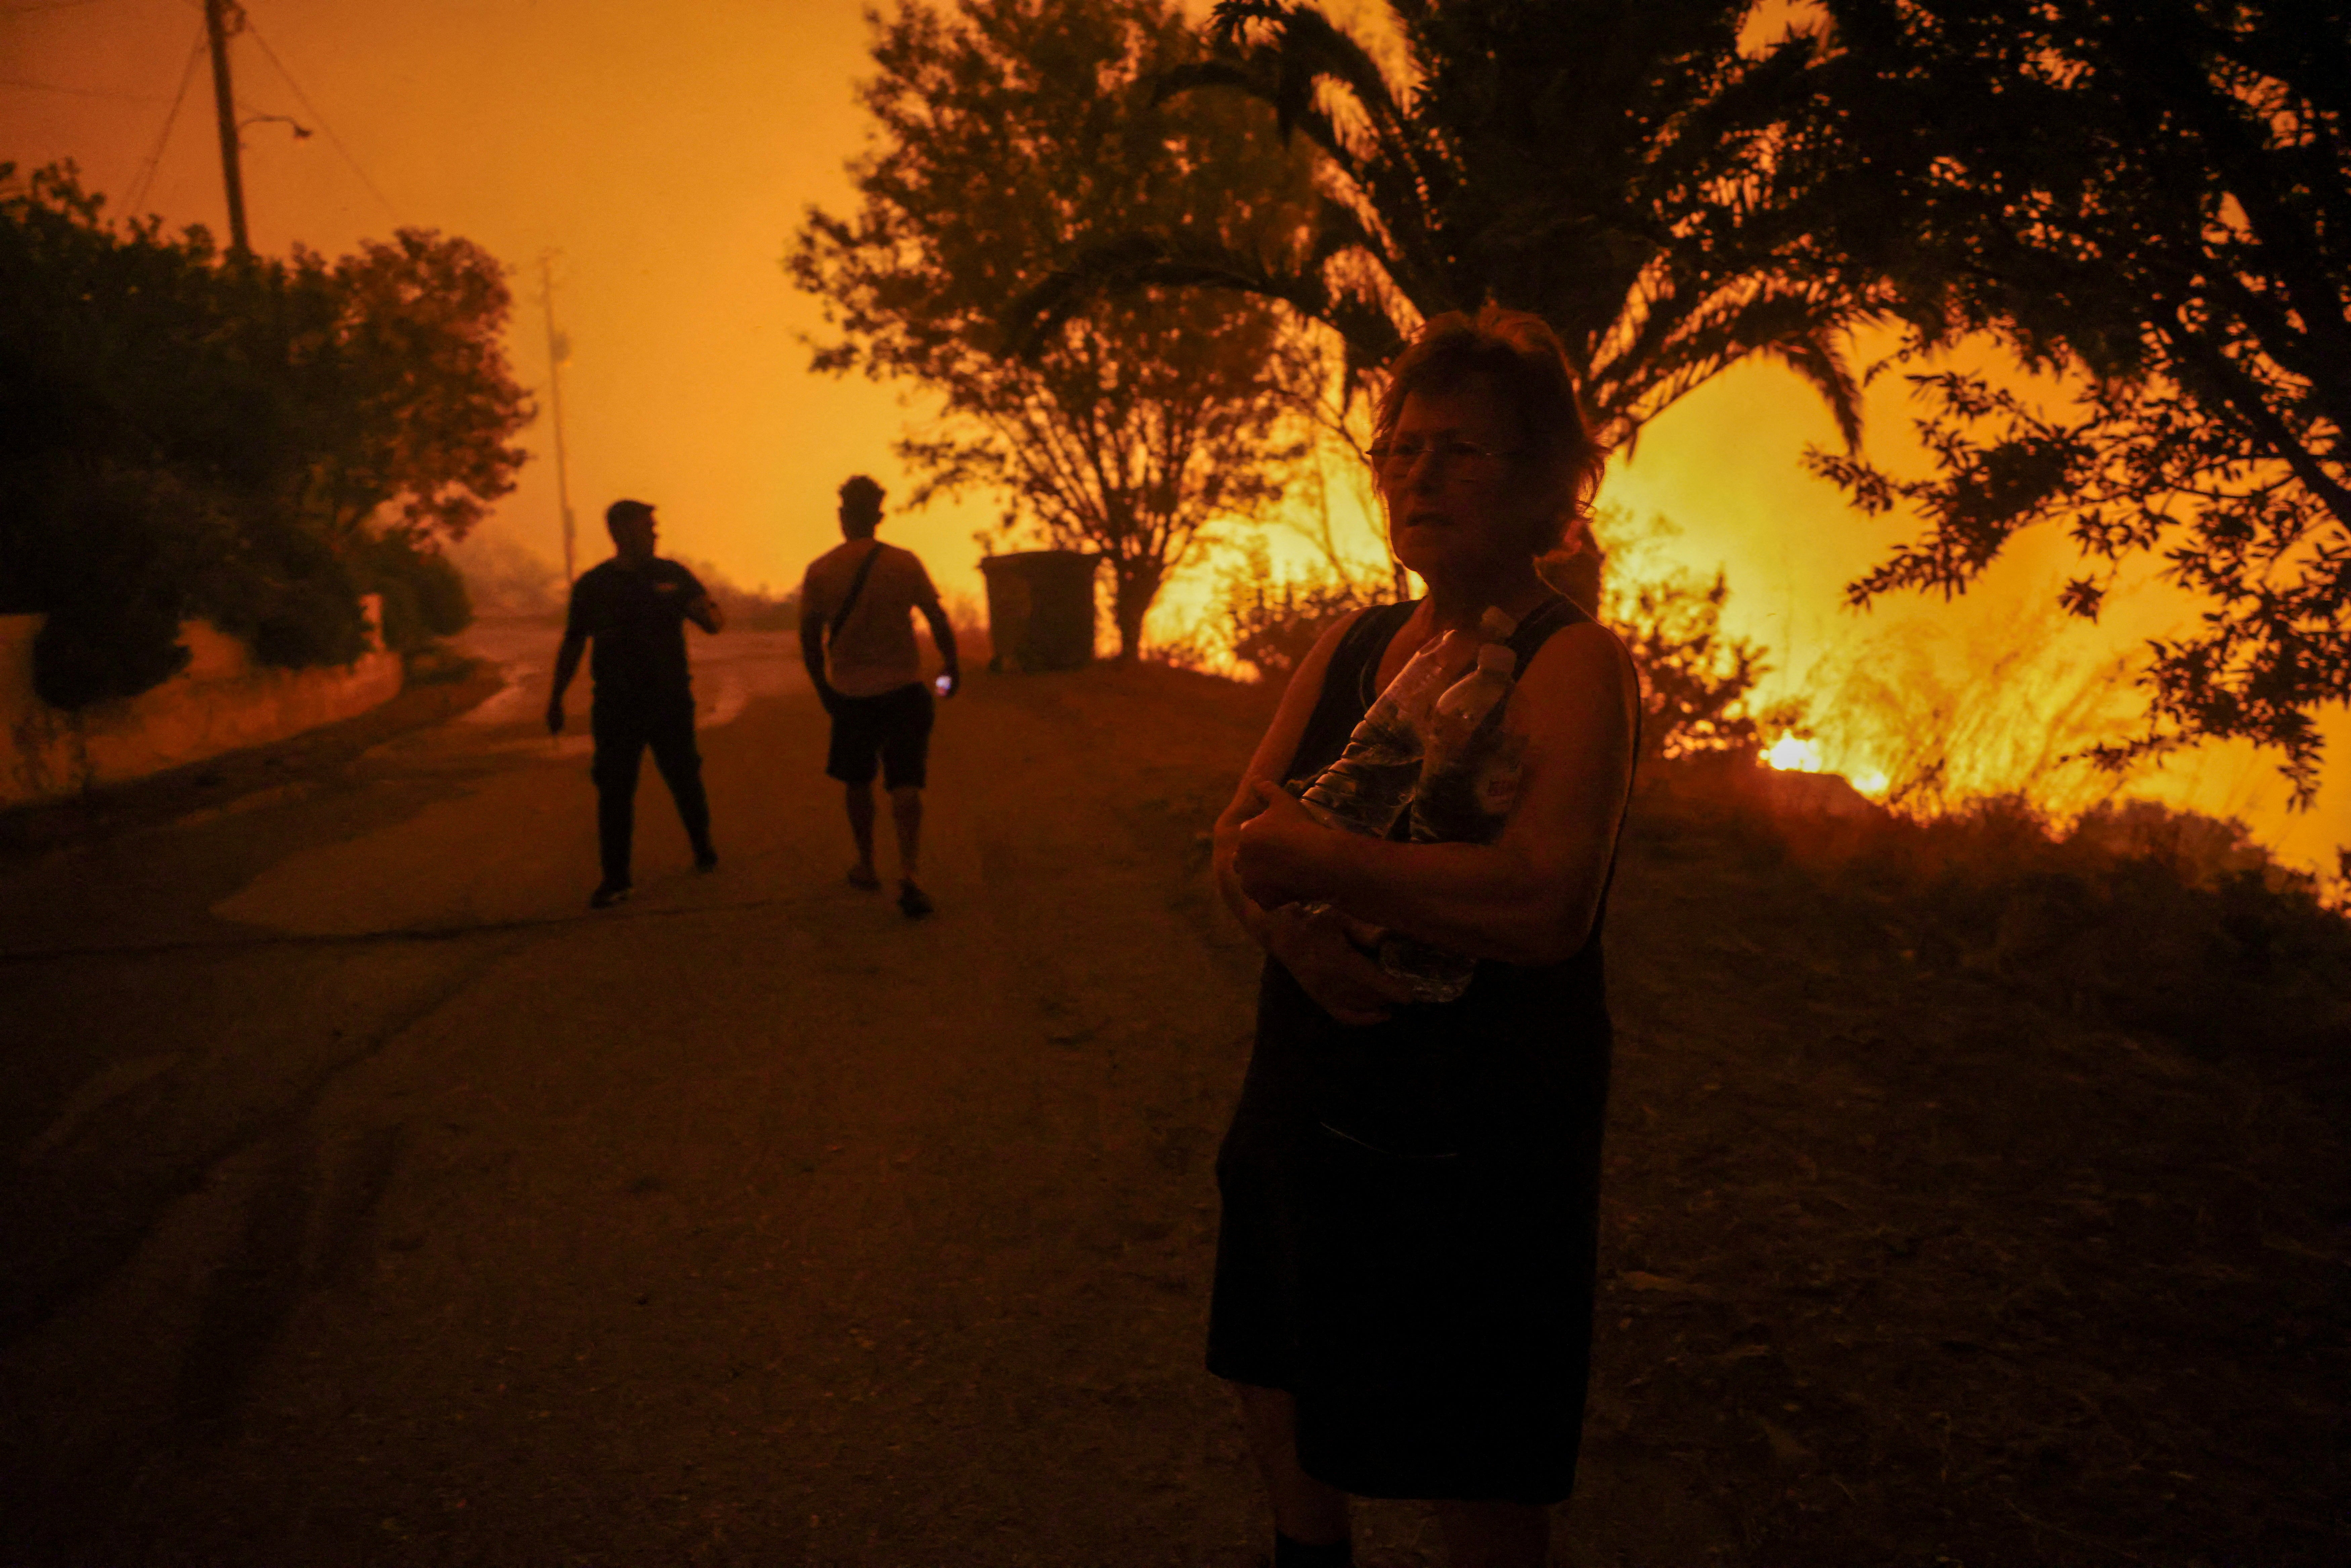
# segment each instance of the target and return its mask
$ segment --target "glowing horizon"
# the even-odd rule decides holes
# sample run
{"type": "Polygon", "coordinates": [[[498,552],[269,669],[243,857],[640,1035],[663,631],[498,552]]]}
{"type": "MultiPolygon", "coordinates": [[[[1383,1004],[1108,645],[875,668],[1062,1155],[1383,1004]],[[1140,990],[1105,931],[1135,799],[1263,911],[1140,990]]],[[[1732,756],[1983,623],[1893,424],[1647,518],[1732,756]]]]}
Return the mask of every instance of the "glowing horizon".
{"type": "MultiPolygon", "coordinates": [[[[817,303],[791,289],[780,264],[805,205],[851,206],[845,164],[866,141],[852,86],[872,71],[859,0],[712,0],[648,26],[643,9],[589,0],[549,13],[518,0],[423,0],[401,8],[248,0],[255,34],[235,43],[248,209],[256,248],[282,255],[296,240],[333,255],[407,225],[467,235],[516,269],[511,356],[518,379],[544,392],[548,373],[537,282],[538,256],[558,251],[557,308],[573,346],[563,392],[582,565],[602,556],[601,507],[625,494],[660,505],[667,551],[715,563],[737,582],[782,593],[836,538],[832,489],[851,471],[871,472],[902,502],[914,486],[889,447],[922,401],[913,390],[809,375],[801,334],[822,332],[817,303]],[[319,133],[298,140],[276,114],[319,133]]],[[[1729,579],[1729,628],[1773,650],[1768,697],[1804,691],[1834,719],[1815,737],[1823,768],[1854,776],[1888,769],[1886,742],[1851,712],[1849,671],[1908,657],[1951,690],[1974,689],[1985,654],[2038,626],[2073,549],[2053,529],[2025,538],[1961,601],[1889,600],[1866,617],[1842,608],[1842,586],[1878,559],[1907,524],[1858,517],[1798,462],[1804,445],[1835,438],[1813,396],[1785,370],[1759,362],[1717,378],[1657,419],[1613,466],[1603,499],[1676,524],[1659,562],[1729,579]]],[[[171,116],[202,18],[180,0],[113,1],[0,16],[1,78],[42,86],[0,88],[1,154],[25,170],[71,157],[116,216],[134,188],[167,223],[225,226],[207,82],[200,72],[171,116]]],[[[2242,817],[2290,862],[2319,865],[2351,834],[2351,719],[2338,707],[2323,717],[2335,749],[2316,811],[2289,815],[2275,768],[2246,747],[2200,747],[2153,778],[2145,792],[2217,815],[2242,817]]],[[[2097,626],[2064,625],[2044,638],[2045,663],[2016,682],[2047,687],[2160,632],[2195,607],[2142,573],[2097,626]]],[[[991,497],[890,512],[884,536],[924,555],[946,594],[979,601],[976,531],[998,519],[991,497]]],[[[485,530],[558,562],[562,552],[546,418],[524,436],[536,457],[485,530]]],[[[1870,449],[1899,463],[1908,447],[1903,386],[1886,377],[1868,397],[1870,449]]],[[[1163,636],[1198,617],[1214,585],[1214,558],[1175,583],[1151,625],[1163,636]]],[[[1367,565],[1384,554],[1358,499],[1331,486],[1338,532],[1367,565]]]]}

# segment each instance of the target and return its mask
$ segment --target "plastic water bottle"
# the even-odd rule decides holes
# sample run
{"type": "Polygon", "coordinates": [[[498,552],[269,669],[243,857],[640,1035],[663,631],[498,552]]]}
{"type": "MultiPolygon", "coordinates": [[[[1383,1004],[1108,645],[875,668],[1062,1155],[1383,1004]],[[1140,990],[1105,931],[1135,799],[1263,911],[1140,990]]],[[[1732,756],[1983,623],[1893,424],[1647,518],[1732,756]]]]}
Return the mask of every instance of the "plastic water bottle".
{"type": "Polygon", "coordinates": [[[1517,653],[1506,645],[1489,643],[1480,649],[1475,669],[1443,693],[1432,709],[1412,810],[1411,835],[1415,841],[1488,841],[1499,831],[1500,819],[1488,810],[1480,786],[1487,764],[1500,749],[1494,729],[1512,685],[1517,653]]]}
{"type": "Polygon", "coordinates": [[[1460,633],[1450,632],[1423,647],[1382,693],[1353,730],[1342,755],[1304,787],[1300,799],[1309,812],[1323,824],[1368,836],[1384,837],[1411,804],[1421,771],[1429,712],[1438,695],[1460,633]]]}
{"type": "MultiPolygon", "coordinates": [[[[1302,804],[1322,824],[1384,838],[1412,803],[1432,734],[1433,710],[1446,688],[1443,684],[1467,634],[1450,630],[1420,649],[1375,701],[1352,734],[1342,756],[1300,790],[1302,804]]],[[[1487,642],[1506,639],[1516,630],[1515,619],[1491,605],[1481,612],[1476,633],[1487,642]]]]}
{"type": "MultiPolygon", "coordinates": [[[[1411,838],[1417,842],[1491,841],[1501,830],[1507,811],[1492,809],[1501,800],[1497,774],[1515,774],[1513,749],[1497,722],[1512,685],[1517,653],[1498,643],[1481,647],[1475,670],[1444,692],[1432,707],[1423,763],[1411,802],[1411,838]]],[[[1414,938],[1390,934],[1379,944],[1382,968],[1410,985],[1416,1002],[1453,1001],[1466,990],[1475,975],[1476,960],[1414,938]]]]}

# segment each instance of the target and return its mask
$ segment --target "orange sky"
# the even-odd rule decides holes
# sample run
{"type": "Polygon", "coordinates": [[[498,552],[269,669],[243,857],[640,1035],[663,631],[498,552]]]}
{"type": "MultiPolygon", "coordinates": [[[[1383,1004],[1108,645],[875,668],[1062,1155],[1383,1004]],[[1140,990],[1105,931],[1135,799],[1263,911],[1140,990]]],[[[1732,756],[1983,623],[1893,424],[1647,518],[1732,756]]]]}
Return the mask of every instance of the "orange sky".
{"type": "MultiPolygon", "coordinates": [[[[893,389],[809,375],[796,332],[819,330],[815,302],[792,291],[778,265],[806,204],[851,204],[842,165],[863,143],[852,84],[868,69],[860,0],[702,0],[666,8],[607,0],[247,0],[256,35],[235,45],[238,96],[249,114],[286,114],[323,133],[300,141],[278,122],[247,127],[245,175],[254,244],[267,252],[299,242],[331,254],[404,224],[469,235],[517,269],[514,364],[523,382],[543,387],[547,369],[537,307],[537,257],[559,250],[558,307],[574,346],[564,385],[572,491],[586,562],[601,556],[601,507],[624,494],[660,505],[666,552],[714,561],[744,584],[792,585],[808,559],[835,540],[831,489],[850,471],[869,470],[901,496],[912,488],[887,450],[908,413],[893,389]]],[[[1662,510],[1680,529],[1668,550],[1691,567],[1729,570],[1734,618],[1800,673],[1823,655],[1884,662],[1902,647],[1928,648],[1954,681],[2033,615],[2071,559],[2061,538],[2031,539],[1957,607],[1912,599],[1860,618],[1840,609],[1840,588],[1897,536],[1898,524],[1857,518],[1798,465],[1802,446],[1833,434],[1808,392],[1784,371],[1760,366],[1720,378],[1652,425],[1605,495],[1641,516],[1662,510]]],[[[203,23],[196,0],[0,0],[0,157],[26,168],[68,156],[117,205],[141,179],[203,23]]],[[[2351,836],[2351,790],[2339,760],[2317,812],[2287,818],[2273,771],[2229,747],[2176,764],[2155,787],[2178,801],[2244,816],[2294,859],[2321,860],[2351,836]]],[[[144,208],[225,233],[208,73],[200,64],[156,164],[144,208]]],[[[886,535],[925,555],[945,591],[978,598],[974,533],[998,508],[976,497],[890,520],[886,535]]],[[[552,465],[534,461],[489,527],[556,559],[559,550],[552,465]]],[[[2118,647],[2174,622],[2184,606],[2152,590],[2120,606],[2105,629],[2070,633],[2064,646],[2118,647]]],[[[1901,387],[1888,382],[1873,397],[1872,450],[1904,452],[1901,387]]],[[[2339,711],[2327,723],[2339,758],[2351,737],[2339,711]]],[[[525,440],[545,454],[545,420],[525,440]]]]}

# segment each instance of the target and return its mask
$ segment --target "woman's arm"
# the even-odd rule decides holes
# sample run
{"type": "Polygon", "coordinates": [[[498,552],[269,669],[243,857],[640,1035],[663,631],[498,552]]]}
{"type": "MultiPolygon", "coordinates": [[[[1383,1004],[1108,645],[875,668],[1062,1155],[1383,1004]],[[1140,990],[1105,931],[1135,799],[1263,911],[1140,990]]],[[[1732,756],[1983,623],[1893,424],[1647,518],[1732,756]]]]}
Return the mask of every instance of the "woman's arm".
{"type": "Polygon", "coordinates": [[[1261,781],[1280,788],[1283,771],[1295,755],[1317,702],[1336,646],[1360,616],[1360,611],[1325,631],[1293,673],[1273,720],[1246,768],[1232,800],[1214,823],[1212,863],[1225,901],[1252,936],[1262,942],[1265,910],[1243,892],[1233,869],[1238,829],[1263,809],[1255,786],[1261,781]]]}
{"type": "Polygon", "coordinates": [[[1325,900],[1352,916],[1473,956],[1525,964],[1552,963],[1573,954],[1589,938],[1631,774],[1637,682],[1628,658],[1614,636],[1594,624],[1565,628],[1547,641],[1513,691],[1505,722],[1526,744],[1519,797],[1501,834],[1491,843],[1412,844],[1366,840],[1321,827],[1285,795],[1259,794],[1259,810],[1243,818],[1228,808],[1230,851],[1221,820],[1219,851],[1241,897],[1260,903],[1325,900]]]}
{"type": "Polygon", "coordinates": [[[1277,714],[1243,774],[1234,798],[1215,823],[1213,865],[1221,894],[1245,929],[1296,977],[1311,997],[1342,1023],[1365,1025],[1384,1019],[1392,1005],[1410,999],[1409,988],[1384,972],[1359,945],[1368,936],[1360,925],[1331,910],[1311,915],[1288,898],[1265,906],[1245,893],[1234,862],[1240,828],[1263,810],[1260,786],[1289,802],[1281,774],[1293,758],[1322,693],[1333,652],[1358,617],[1352,615],[1326,632],[1294,673],[1277,714]]]}

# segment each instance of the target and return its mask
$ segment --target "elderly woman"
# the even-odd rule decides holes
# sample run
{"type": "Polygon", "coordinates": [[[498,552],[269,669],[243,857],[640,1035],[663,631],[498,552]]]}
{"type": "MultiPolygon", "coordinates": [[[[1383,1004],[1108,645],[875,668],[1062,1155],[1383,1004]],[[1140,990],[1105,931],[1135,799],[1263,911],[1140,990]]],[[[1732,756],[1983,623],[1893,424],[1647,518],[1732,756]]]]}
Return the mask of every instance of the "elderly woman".
{"type": "MultiPolygon", "coordinates": [[[[1604,455],[1584,428],[1560,343],[1537,318],[1492,308],[1431,319],[1394,368],[1371,448],[1395,556],[1426,582],[1425,600],[1365,610],[1329,631],[1301,664],[1217,831],[1217,869],[1228,902],[1267,951],[1254,1054],[1217,1167],[1223,1206],[1208,1354],[1210,1370],[1235,1384],[1276,1515],[1278,1568],[1350,1563],[1347,1496],[1435,1499],[1454,1564],[1540,1565],[1547,1555],[1548,1508],[1572,1491],[1588,1376],[1600,1141],[1611,1051],[1600,943],[1602,915],[1635,751],[1638,682],[1617,639],[1544,584],[1535,563],[1583,524],[1604,455]],[[1372,702],[1416,652],[1451,629],[1472,630],[1489,605],[1514,616],[1518,676],[1500,723],[1523,768],[1505,826],[1490,843],[1370,840],[1319,824],[1286,789],[1331,764],[1372,702]],[[1479,959],[1468,990],[1451,1002],[1421,1005],[1373,956],[1383,929],[1479,959]]],[[[1478,639],[1471,630],[1455,662],[1467,670],[1478,639]]]]}

